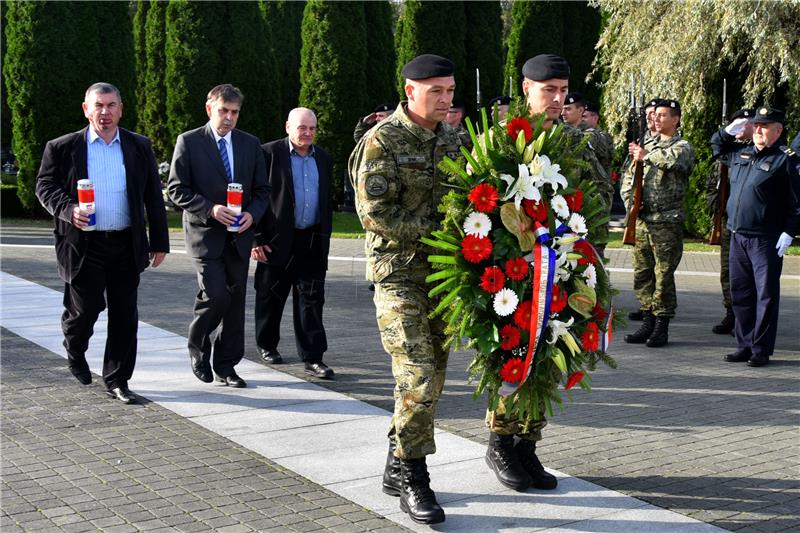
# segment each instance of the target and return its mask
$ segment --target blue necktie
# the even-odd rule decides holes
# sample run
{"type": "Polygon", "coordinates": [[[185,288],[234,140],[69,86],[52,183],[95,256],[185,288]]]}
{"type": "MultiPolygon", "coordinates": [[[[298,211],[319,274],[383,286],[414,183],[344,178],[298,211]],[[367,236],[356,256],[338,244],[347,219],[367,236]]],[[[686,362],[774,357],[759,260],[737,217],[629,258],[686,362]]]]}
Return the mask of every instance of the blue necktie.
{"type": "Polygon", "coordinates": [[[224,138],[220,138],[218,142],[219,150],[220,154],[227,176],[228,182],[233,182],[232,174],[226,146],[226,142],[224,138]]]}

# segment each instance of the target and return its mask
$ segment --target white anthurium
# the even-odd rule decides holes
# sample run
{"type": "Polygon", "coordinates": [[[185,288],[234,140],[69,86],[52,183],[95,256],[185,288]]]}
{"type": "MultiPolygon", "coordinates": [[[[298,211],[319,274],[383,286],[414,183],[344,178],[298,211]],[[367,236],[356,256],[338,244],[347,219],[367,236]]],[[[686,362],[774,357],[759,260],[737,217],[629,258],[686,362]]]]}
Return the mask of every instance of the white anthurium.
{"type": "Polygon", "coordinates": [[[569,328],[574,323],[574,317],[572,317],[566,322],[553,319],[548,321],[548,327],[550,331],[550,337],[547,342],[550,344],[555,344],[561,336],[570,335],[569,328]]]}
{"type": "Polygon", "coordinates": [[[559,188],[566,188],[568,184],[566,177],[560,173],[560,165],[557,163],[552,163],[547,155],[540,155],[539,159],[541,166],[541,172],[544,183],[550,184],[554,193],[558,191],[559,188]]]}
{"type": "Polygon", "coordinates": [[[518,164],[519,175],[516,179],[507,174],[501,174],[500,178],[507,183],[507,190],[503,200],[508,200],[513,197],[516,208],[520,209],[522,200],[526,199],[538,202],[541,198],[541,194],[535,184],[534,179],[531,175],[527,166],[523,164],[518,164]]]}
{"type": "Polygon", "coordinates": [[[555,195],[551,200],[550,204],[551,208],[557,216],[563,219],[567,219],[569,216],[569,209],[568,204],[566,200],[563,196],[559,195],[555,195]]]}
{"type": "Polygon", "coordinates": [[[583,274],[586,282],[586,285],[592,289],[596,288],[597,282],[597,274],[595,265],[589,264],[583,274]]]}
{"type": "Polygon", "coordinates": [[[463,225],[464,232],[469,235],[472,235],[478,237],[487,237],[491,229],[491,220],[486,214],[478,212],[471,212],[466,218],[463,225]]]}
{"type": "Polygon", "coordinates": [[[586,222],[584,217],[578,213],[572,213],[567,223],[567,224],[574,233],[584,236],[589,232],[586,226],[586,222]]]}

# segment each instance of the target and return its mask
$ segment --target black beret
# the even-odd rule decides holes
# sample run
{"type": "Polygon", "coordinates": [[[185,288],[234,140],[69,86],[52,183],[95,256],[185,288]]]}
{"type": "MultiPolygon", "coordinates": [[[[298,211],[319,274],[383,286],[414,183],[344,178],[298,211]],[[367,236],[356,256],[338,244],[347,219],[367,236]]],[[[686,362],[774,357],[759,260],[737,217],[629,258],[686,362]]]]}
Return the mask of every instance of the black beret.
{"type": "Polygon", "coordinates": [[[463,101],[458,99],[454,99],[451,104],[450,109],[460,110],[464,110],[467,108],[466,107],[463,101]]]}
{"type": "Polygon", "coordinates": [[[432,54],[422,54],[409,61],[403,68],[401,73],[403,77],[412,80],[421,80],[436,77],[454,76],[455,67],[452,61],[443,57],[432,54]]]}
{"type": "Polygon", "coordinates": [[[732,121],[740,118],[752,118],[754,115],[754,110],[751,108],[742,108],[733,113],[730,120],[732,121]]]}
{"type": "Polygon", "coordinates": [[[657,107],[665,100],[661,98],[654,98],[647,102],[647,103],[644,108],[652,108],[657,107]]]}
{"type": "Polygon", "coordinates": [[[386,103],[376,106],[372,113],[383,112],[388,112],[392,111],[396,108],[390,104],[386,103]]]}
{"type": "Polygon", "coordinates": [[[585,111],[595,113],[599,114],[599,105],[592,101],[588,101],[588,99],[585,103],[585,111]]]}
{"type": "Polygon", "coordinates": [[[507,96],[503,95],[505,96],[500,96],[496,97],[489,101],[488,106],[488,107],[492,108],[495,104],[502,105],[510,105],[511,101],[511,97],[507,96]]]}
{"type": "Polygon", "coordinates": [[[779,109],[768,107],[761,107],[756,110],[753,122],[755,124],[760,124],[778,122],[776,123],[785,124],[785,112],[779,109]]]}
{"type": "Polygon", "coordinates": [[[525,78],[535,81],[542,81],[552,79],[569,79],[570,71],[569,65],[565,59],[559,56],[552,54],[541,54],[527,60],[524,64],[522,69],[522,73],[525,78]]]}
{"type": "Polygon", "coordinates": [[[572,104],[585,105],[585,100],[582,94],[577,92],[571,92],[566,95],[565,104],[572,104]]]}
{"type": "Polygon", "coordinates": [[[679,115],[681,115],[681,108],[679,103],[677,100],[667,99],[661,99],[656,105],[656,107],[666,107],[670,108],[679,115]]]}

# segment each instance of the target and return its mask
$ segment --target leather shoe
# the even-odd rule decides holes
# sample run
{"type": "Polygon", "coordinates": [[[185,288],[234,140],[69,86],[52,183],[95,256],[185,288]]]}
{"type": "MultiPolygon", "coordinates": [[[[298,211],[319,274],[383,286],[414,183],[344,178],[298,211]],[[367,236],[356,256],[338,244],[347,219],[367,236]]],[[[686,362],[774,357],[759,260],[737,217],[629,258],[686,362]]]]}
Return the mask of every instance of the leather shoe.
{"type": "Polygon", "coordinates": [[[754,355],[748,360],[747,365],[753,367],[759,367],[767,365],[769,362],[769,356],[760,355],[754,355]]]}
{"type": "Polygon", "coordinates": [[[260,355],[263,361],[268,364],[282,364],[283,360],[281,355],[277,349],[273,349],[267,350],[259,348],[260,355]]]}
{"type": "Polygon", "coordinates": [[[201,358],[190,354],[192,373],[201,381],[207,383],[211,383],[213,380],[212,372],[209,363],[201,358]]]}
{"type": "Polygon", "coordinates": [[[216,382],[222,385],[225,385],[234,388],[246,388],[247,386],[246,382],[234,372],[229,375],[224,377],[220,376],[216,376],[216,382]]]}
{"type": "Polygon", "coordinates": [[[309,374],[322,379],[331,379],[334,375],[334,371],[322,362],[312,363],[305,362],[305,373],[309,374]]]}
{"type": "Polygon", "coordinates": [[[88,385],[92,382],[92,378],[89,366],[85,359],[80,360],[70,360],[68,367],[70,371],[78,380],[82,385],[88,385]]]}
{"type": "Polygon", "coordinates": [[[119,400],[126,404],[138,403],[135,397],[128,388],[126,385],[116,387],[111,388],[106,391],[110,398],[119,400]]]}
{"type": "Polygon", "coordinates": [[[751,360],[752,355],[749,350],[737,350],[736,352],[729,354],[725,355],[725,361],[730,362],[743,362],[751,360]]]}

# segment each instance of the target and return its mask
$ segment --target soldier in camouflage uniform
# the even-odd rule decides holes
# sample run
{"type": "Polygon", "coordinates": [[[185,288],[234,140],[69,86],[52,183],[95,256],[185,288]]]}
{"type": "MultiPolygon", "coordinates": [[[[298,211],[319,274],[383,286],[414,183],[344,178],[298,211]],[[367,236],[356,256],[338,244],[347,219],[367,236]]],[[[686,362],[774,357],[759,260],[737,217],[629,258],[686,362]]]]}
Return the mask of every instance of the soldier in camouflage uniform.
{"type": "MultiPolygon", "coordinates": [[[[508,413],[505,401],[501,399],[496,410],[487,410],[486,423],[490,430],[489,445],[484,459],[502,484],[517,491],[524,491],[531,487],[539,489],[554,489],[557,485],[557,479],[546,471],[536,455],[536,442],[542,439],[541,431],[546,425],[546,419],[524,420],[508,413]]],[[[545,114],[544,128],[549,129],[560,122],[560,115],[567,93],[570,67],[563,58],[549,54],[543,54],[530,59],[524,64],[522,72],[524,77],[522,88],[527,100],[531,115],[545,114]]],[[[589,164],[583,169],[581,178],[593,180],[603,198],[608,198],[613,190],[609,177],[598,161],[591,147],[587,146],[580,156],[589,164]]],[[[565,125],[565,135],[569,136],[572,143],[577,144],[583,142],[583,134],[579,129],[565,125]]],[[[595,233],[590,239],[598,237],[595,233]]]]}
{"type": "Polygon", "coordinates": [[[446,121],[455,131],[460,139],[461,145],[471,152],[472,149],[472,142],[469,132],[462,122],[466,111],[465,105],[460,101],[454,101],[447,115],[446,121]]]}
{"type": "Polygon", "coordinates": [[[402,70],[408,102],[402,102],[391,116],[370,130],[354,149],[349,164],[356,192],[357,213],[366,231],[367,276],[375,285],[374,301],[383,347],[392,356],[392,368],[396,383],[394,394],[395,408],[389,431],[389,449],[383,481],[384,493],[401,496],[400,507],[419,523],[436,523],[444,520],[444,513],[430,489],[425,457],[435,452],[434,421],[436,406],[444,385],[448,351],[445,347],[444,321],[428,318],[434,307],[424,278],[433,272],[426,258],[433,251],[420,243],[419,238],[440,227],[441,217],[437,208],[446,191],[444,185],[445,176],[437,167],[444,157],[458,158],[460,144],[457,134],[444,120],[451,104],[455,85],[453,64],[445,58],[428,54],[413,59],[402,70]]]}
{"type": "MultiPolygon", "coordinates": [[[[645,343],[649,347],[659,347],[667,344],[669,320],[675,315],[677,304],[674,274],[682,256],[683,246],[683,204],[689,176],[694,166],[694,152],[690,143],[682,138],[678,132],[681,114],[679,102],[673,100],[661,100],[655,110],[655,127],[659,134],[658,139],[645,147],[632,142],[628,147],[633,161],[643,161],[644,166],[641,204],[636,226],[636,238],[633,255],[634,277],[634,290],[643,313],[643,324],[637,331],[624,337],[627,343],[645,343]]],[[[621,195],[629,209],[633,194],[631,177],[627,177],[621,195]]]]}
{"type": "MultiPolygon", "coordinates": [[[[716,334],[733,334],[735,323],[735,318],[732,307],[729,267],[730,244],[731,234],[727,227],[727,213],[723,212],[721,219],[720,244],[720,280],[724,307],[726,311],[726,315],[720,322],[712,327],[712,332],[716,334]]],[[[717,211],[720,207],[719,202],[720,172],[719,165],[714,165],[707,181],[706,199],[712,219],[716,216],[717,211]]],[[[752,125],[749,121],[743,130],[737,137],[737,142],[752,144],[752,125]]],[[[752,118],[754,111],[750,109],[744,108],[736,111],[731,117],[731,121],[741,118],[752,118]]],[[[719,163],[729,166],[727,153],[716,158],[719,163]]]]}
{"type": "MultiPolygon", "coordinates": [[[[582,117],[583,118],[580,129],[584,132],[584,135],[590,136],[590,145],[599,162],[603,169],[609,177],[608,183],[611,186],[607,188],[605,199],[607,201],[605,215],[610,218],[614,195],[614,185],[611,177],[614,147],[613,139],[609,133],[597,127],[599,119],[599,110],[596,104],[592,102],[586,101],[582,117]]],[[[604,255],[605,243],[596,246],[602,258],[604,255]]]]}

